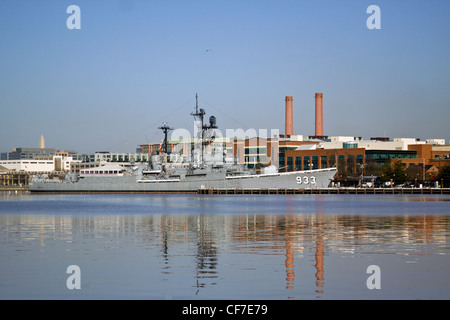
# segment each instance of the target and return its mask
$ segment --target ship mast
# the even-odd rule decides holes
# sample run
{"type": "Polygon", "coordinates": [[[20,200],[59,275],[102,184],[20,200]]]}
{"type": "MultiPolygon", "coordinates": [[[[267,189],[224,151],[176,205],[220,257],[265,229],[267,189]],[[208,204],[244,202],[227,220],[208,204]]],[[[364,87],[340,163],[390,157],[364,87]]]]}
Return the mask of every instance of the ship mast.
{"type": "Polygon", "coordinates": [[[164,159],[163,163],[165,164],[167,163],[168,145],[168,138],[167,140],[168,132],[174,129],[172,127],[171,129],[165,121],[162,126],[158,128],[160,129],[164,132],[164,136],[163,147],[162,154],[163,152],[164,159]]]}
{"type": "Polygon", "coordinates": [[[173,128],[170,128],[167,123],[164,122],[162,126],[158,128],[161,129],[164,133],[163,151],[163,153],[167,154],[168,152],[168,147],[167,149],[168,143],[168,141],[167,136],[169,131],[173,130],[173,128]]]}
{"type": "Polygon", "coordinates": [[[201,133],[200,138],[201,150],[201,154],[200,163],[203,164],[203,160],[204,146],[205,145],[211,142],[214,138],[214,137],[208,141],[204,141],[205,132],[208,130],[212,129],[216,129],[218,128],[216,124],[216,119],[213,115],[209,119],[209,125],[205,124],[204,123],[204,117],[206,113],[204,109],[200,108],[199,110],[198,107],[198,95],[196,92],[196,101],[195,112],[191,113],[192,117],[193,115],[196,120],[198,118],[200,121],[200,125],[201,133]]]}

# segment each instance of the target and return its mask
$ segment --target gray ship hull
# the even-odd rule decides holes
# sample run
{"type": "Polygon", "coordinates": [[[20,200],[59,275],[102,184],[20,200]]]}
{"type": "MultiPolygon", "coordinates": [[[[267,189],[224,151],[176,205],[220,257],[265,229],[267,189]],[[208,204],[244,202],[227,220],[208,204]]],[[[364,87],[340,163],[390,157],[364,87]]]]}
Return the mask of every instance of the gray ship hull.
{"type": "Polygon", "coordinates": [[[300,171],[293,172],[252,175],[226,176],[225,172],[212,172],[188,175],[178,178],[171,178],[154,180],[144,179],[140,176],[127,175],[119,176],[92,176],[82,178],[75,182],[69,181],[37,180],[31,181],[29,187],[31,192],[79,193],[93,193],[97,192],[102,193],[133,193],[196,192],[200,189],[210,189],[214,188],[233,189],[293,189],[316,188],[325,188],[329,186],[336,172],[336,168],[300,171]]]}

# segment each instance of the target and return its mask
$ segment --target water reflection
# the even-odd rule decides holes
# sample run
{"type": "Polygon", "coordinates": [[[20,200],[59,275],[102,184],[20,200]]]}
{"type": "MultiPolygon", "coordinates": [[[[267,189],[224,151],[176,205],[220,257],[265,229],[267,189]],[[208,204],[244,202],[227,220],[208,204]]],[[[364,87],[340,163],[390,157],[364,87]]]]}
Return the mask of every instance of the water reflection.
{"type": "Polygon", "coordinates": [[[334,264],[328,264],[327,255],[335,254],[340,257],[376,254],[391,254],[408,256],[421,255],[448,255],[447,241],[449,233],[450,217],[445,215],[384,216],[346,215],[327,215],[320,214],[252,215],[94,215],[30,215],[0,214],[1,260],[8,254],[7,248],[14,250],[52,245],[56,242],[63,243],[67,251],[96,250],[101,258],[101,252],[127,246],[143,249],[137,253],[152,255],[160,262],[158,271],[163,275],[163,280],[168,281],[174,277],[190,275],[189,284],[194,295],[220,284],[224,276],[234,277],[239,281],[247,281],[242,274],[249,272],[259,274],[258,278],[277,279],[277,271],[284,274],[284,281],[278,281],[278,288],[283,289],[285,298],[297,298],[308,281],[314,282],[314,297],[321,297],[327,293],[327,283],[326,270],[333,270],[334,264]],[[304,262],[311,260],[313,269],[304,262]],[[433,245],[432,251],[424,245],[433,245]]]}
{"type": "Polygon", "coordinates": [[[216,269],[218,261],[217,254],[216,236],[210,228],[208,228],[208,224],[204,215],[198,216],[197,238],[196,267],[196,285],[197,289],[196,294],[198,294],[200,288],[205,287],[207,279],[208,280],[214,279],[210,282],[210,286],[216,284],[215,280],[217,277],[217,273],[216,269]]]}
{"type": "Polygon", "coordinates": [[[324,293],[323,289],[324,285],[324,238],[322,224],[322,214],[318,214],[317,217],[316,245],[315,256],[315,262],[316,274],[315,272],[316,281],[317,293],[324,293]]]}

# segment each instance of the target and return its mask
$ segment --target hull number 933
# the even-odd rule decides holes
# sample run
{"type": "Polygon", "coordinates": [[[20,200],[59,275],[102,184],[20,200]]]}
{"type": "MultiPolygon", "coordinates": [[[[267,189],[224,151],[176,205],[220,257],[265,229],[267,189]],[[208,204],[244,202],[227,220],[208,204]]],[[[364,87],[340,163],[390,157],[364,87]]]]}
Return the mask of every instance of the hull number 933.
{"type": "Polygon", "coordinates": [[[313,176],[309,177],[307,176],[300,177],[302,176],[297,176],[296,178],[297,184],[316,184],[316,178],[313,176]]]}

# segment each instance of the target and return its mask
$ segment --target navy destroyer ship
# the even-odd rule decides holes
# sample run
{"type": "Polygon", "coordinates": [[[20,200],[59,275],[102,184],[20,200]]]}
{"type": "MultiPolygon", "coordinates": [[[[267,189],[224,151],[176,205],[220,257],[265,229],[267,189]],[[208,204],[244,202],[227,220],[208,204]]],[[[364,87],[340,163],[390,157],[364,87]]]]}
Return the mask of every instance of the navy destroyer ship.
{"type": "Polygon", "coordinates": [[[136,165],[132,164],[128,167],[112,164],[81,170],[79,174],[69,173],[62,177],[49,179],[48,175],[35,175],[30,182],[29,187],[31,192],[73,193],[135,193],[196,192],[200,189],[288,189],[325,188],[329,186],[337,171],[336,167],[332,168],[284,172],[278,172],[277,168],[273,166],[266,167],[259,173],[255,170],[250,170],[235,161],[207,161],[204,148],[214,140],[213,130],[217,128],[215,116],[211,116],[208,125],[204,123],[205,109],[198,109],[198,100],[196,95],[195,112],[190,114],[194,116],[199,127],[196,143],[198,147],[193,149],[197,151],[197,155],[193,153],[190,162],[185,166],[177,166],[171,163],[169,158],[167,134],[172,128],[165,124],[159,128],[164,132],[164,139],[161,152],[152,154],[151,159],[148,163],[136,165]]]}

